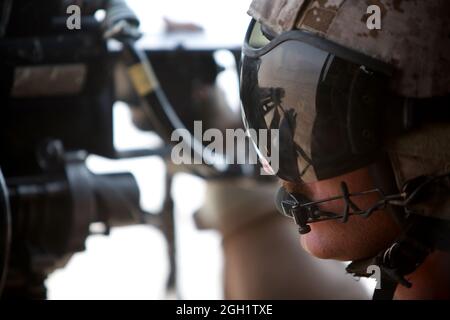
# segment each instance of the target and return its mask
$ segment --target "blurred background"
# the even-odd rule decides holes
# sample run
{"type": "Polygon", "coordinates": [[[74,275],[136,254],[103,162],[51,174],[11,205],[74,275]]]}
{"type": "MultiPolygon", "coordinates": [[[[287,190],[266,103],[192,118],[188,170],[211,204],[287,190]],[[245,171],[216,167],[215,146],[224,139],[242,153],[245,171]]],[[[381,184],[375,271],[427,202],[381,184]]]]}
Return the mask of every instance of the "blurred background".
{"type": "MultiPolygon", "coordinates": [[[[88,238],[86,251],[76,254],[64,269],[57,270],[47,280],[49,299],[166,299],[165,287],[169,268],[165,239],[157,229],[149,226],[132,226],[113,230],[109,236],[96,235],[88,238]]],[[[156,1],[126,0],[140,18],[141,28],[144,35],[139,44],[148,49],[164,46],[170,48],[182,44],[194,47],[240,47],[250,18],[246,13],[250,0],[195,0],[191,1],[179,0],[156,1]],[[165,32],[166,24],[164,18],[180,23],[194,23],[205,30],[190,37],[188,44],[184,36],[176,35],[168,39],[165,32]]],[[[200,231],[194,226],[193,214],[203,203],[205,192],[205,181],[190,174],[180,174],[175,179],[172,192],[176,204],[177,242],[177,251],[179,267],[178,277],[179,295],[185,299],[223,299],[223,289],[221,237],[217,231],[207,230],[200,231]]],[[[136,160],[109,160],[91,155],[88,161],[89,168],[96,173],[105,173],[129,171],[137,178],[141,193],[141,205],[146,211],[155,212],[161,210],[164,194],[165,172],[166,168],[162,160],[156,157],[143,158],[136,160]]],[[[125,104],[119,101],[114,107],[114,143],[119,150],[156,146],[162,142],[156,134],[141,132],[133,125],[130,112],[125,104]]],[[[218,83],[225,88],[231,106],[238,106],[238,80],[233,60],[226,53],[218,56],[227,69],[219,76],[218,83]]]]}
{"type": "MultiPolygon", "coordinates": [[[[113,229],[109,236],[97,235],[88,237],[86,251],[75,254],[66,267],[54,272],[47,281],[50,299],[166,299],[166,285],[169,269],[166,241],[160,231],[150,226],[132,226],[113,229]]],[[[175,202],[177,243],[179,294],[185,299],[222,299],[222,261],[219,233],[212,231],[199,231],[194,227],[193,214],[201,205],[204,198],[205,182],[195,176],[187,174],[180,174],[175,179],[172,191],[175,202]]],[[[141,205],[146,211],[157,212],[161,209],[164,195],[165,167],[163,160],[155,157],[142,158],[135,160],[109,160],[92,155],[88,160],[89,169],[97,173],[105,173],[129,171],[136,177],[141,191],[141,205]]],[[[130,112],[121,102],[115,106],[115,135],[118,147],[125,149],[132,147],[147,147],[150,143],[154,144],[160,142],[157,136],[140,132],[132,125],[130,112]]]]}

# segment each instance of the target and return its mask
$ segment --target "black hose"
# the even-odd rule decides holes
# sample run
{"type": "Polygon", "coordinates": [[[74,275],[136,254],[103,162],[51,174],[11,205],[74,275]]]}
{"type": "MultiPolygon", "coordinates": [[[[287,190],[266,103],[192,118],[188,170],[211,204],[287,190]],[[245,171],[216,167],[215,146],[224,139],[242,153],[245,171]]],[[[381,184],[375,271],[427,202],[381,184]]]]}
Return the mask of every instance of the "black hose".
{"type": "Polygon", "coordinates": [[[12,229],[11,222],[11,215],[9,203],[7,187],[0,169],[0,251],[0,297],[2,292],[5,285],[7,273],[9,259],[9,255],[11,240],[11,233],[12,229]]]}
{"type": "Polygon", "coordinates": [[[148,118],[152,123],[153,126],[160,129],[158,133],[162,135],[163,139],[169,141],[174,130],[180,130],[178,131],[182,136],[183,142],[187,144],[195,156],[202,160],[202,172],[191,169],[196,174],[203,177],[220,176],[239,176],[243,174],[238,167],[227,164],[224,155],[216,155],[208,149],[195,137],[186,128],[159,84],[150,61],[144,52],[136,47],[133,41],[125,41],[124,47],[127,52],[126,63],[130,66],[135,65],[139,65],[147,78],[151,89],[143,97],[148,104],[143,108],[148,118]]]}

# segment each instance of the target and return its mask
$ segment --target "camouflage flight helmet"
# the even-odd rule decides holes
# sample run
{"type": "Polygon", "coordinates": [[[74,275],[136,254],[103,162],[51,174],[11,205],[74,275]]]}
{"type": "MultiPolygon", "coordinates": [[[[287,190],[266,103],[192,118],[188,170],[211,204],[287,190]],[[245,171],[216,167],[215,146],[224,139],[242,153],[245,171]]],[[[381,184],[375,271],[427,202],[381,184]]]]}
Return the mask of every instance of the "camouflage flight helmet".
{"type": "MultiPolygon", "coordinates": [[[[445,177],[450,171],[450,126],[448,121],[450,106],[450,1],[342,0],[315,1],[299,0],[253,0],[248,13],[255,19],[249,29],[244,47],[241,92],[245,123],[250,128],[280,129],[278,145],[274,142],[259,152],[278,146],[280,155],[278,176],[286,180],[310,182],[338,176],[372,163],[381,149],[386,151],[395,175],[397,188],[402,191],[409,182],[420,177],[445,177]],[[303,51],[303,57],[297,57],[287,51],[296,47],[303,51]],[[302,48],[290,40],[300,40],[309,46],[302,48]],[[351,107],[367,103],[364,109],[351,107]],[[379,15],[378,25],[371,25],[379,15]],[[351,61],[353,66],[342,62],[351,61]]],[[[421,215],[450,219],[449,176],[434,185],[427,202],[411,204],[421,215]]]]}

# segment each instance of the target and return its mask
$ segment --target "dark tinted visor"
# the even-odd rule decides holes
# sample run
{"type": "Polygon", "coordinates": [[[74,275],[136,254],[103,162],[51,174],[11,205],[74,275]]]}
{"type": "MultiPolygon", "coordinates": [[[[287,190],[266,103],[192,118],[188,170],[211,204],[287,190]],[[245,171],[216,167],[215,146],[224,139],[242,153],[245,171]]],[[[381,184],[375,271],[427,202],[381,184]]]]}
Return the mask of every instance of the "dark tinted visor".
{"type": "Polygon", "coordinates": [[[258,154],[267,162],[272,152],[279,152],[279,162],[274,170],[280,178],[291,181],[315,181],[334,177],[357,169],[371,162],[380,144],[376,119],[379,114],[376,107],[381,102],[374,98],[386,89],[386,77],[382,74],[391,72],[389,67],[373,59],[356,54],[325,40],[301,31],[292,31],[281,35],[270,41],[261,30],[260,24],[252,21],[244,44],[241,74],[241,97],[245,123],[248,129],[261,130],[278,130],[278,141],[267,139],[262,145],[260,141],[253,141],[259,150],[258,154]],[[361,107],[366,95],[370,103],[365,107],[361,107]]]}

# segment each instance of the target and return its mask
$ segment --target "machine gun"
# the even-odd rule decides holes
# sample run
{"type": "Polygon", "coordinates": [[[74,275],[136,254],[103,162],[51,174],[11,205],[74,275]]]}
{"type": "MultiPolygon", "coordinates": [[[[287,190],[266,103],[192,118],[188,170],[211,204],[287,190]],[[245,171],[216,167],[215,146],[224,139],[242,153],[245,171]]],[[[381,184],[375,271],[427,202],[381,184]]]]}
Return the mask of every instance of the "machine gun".
{"type": "MultiPolygon", "coordinates": [[[[0,290],[5,298],[27,298],[40,299],[46,297],[45,278],[56,268],[63,267],[75,252],[83,251],[86,238],[91,234],[90,225],[96,222],[103,224],[106,235],[111,227],[141,223],[151,223],[162,230],[168,242],[171,270],[168,281],[168,289],[174,289],[176,272],[173,203],[170,194],[171,177],[175,169],[171,165],[166,182],[166,198],[160,215],[147,215],[139,206],[139,189],[133,176],[129,173],[97,175],[89,171],[85,159],[90,153],[112,159],[146,156],[158,156],[166,159],[170,148],[170,134],[174,129],[187,127],[212,109],[205,108],[192,112],[195,99],[192,95],[197,84],[212,84],[220,70],[213,60],[214,48],[191,50],[180,47],[149,50],[139,50],[135,43],[139,37],[139,21],[123,0],[96,0],[84,1],[50,0],[44,4],[30,0],[4,0],[0,5],[0,279],[0,290]],[[113,145],[113,105],[118,99],[130,104],[135,124],[142,129],[156,131],[167,144],[159,149],[146,149],[118,152],[113,145]],[[81,6],[81,30],[67,29],[67,7],[72,4],[81,6]],[[106,10],[104,21],[96,20],[95,13],[100,9],[106,10]],[[121,44],[111,47],[110,41],[121,44]],[[154,63],[154,69],[150,63],[149,57],[154,63]],[[130,70],[139,71],[133,75],[130,70]],[[178,68],[183,65],[191,68],[178,68]]],[[[187,169],[205,178],[243,174],[239,166],[216,167],[212,165],[203,165],[187,169]]],[[[201,142],[195,140],[192,149],[203,157],[207,155],[201,142]]],[[[237,61],[241,52],[237,49],[232,51],[237,61]]]]}

